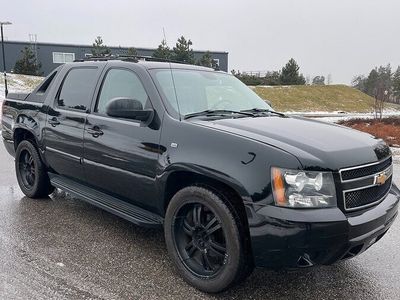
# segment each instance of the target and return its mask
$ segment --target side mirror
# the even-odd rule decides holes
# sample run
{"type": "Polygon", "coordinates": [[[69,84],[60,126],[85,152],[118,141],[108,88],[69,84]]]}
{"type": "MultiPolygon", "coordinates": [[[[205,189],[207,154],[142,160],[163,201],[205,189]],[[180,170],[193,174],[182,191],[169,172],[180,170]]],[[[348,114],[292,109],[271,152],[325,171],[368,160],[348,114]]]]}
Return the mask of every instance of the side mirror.
{"type": "Polygon", "coordinates": [[[151,109],[143,109],[142,103],[136,99],[132,99],[120,97],[111,99],[106,106],[106,114],[111,117],[131,119],[140,121],[145,122],[151,121],[151,120],[154,115],[154,111],[151,109]]]}
{"type": "Polygon", "coordinates": [[[264,100],[272,109],[272,104],[270,100],[264,99],[264,100]]]}

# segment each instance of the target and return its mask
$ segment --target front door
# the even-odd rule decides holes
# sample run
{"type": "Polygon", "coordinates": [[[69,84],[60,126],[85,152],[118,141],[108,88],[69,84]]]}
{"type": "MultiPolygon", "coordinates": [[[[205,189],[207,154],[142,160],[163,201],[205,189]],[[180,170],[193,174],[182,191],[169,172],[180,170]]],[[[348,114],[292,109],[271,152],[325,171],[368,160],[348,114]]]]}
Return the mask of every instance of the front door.
{"type": "Polygon", "coordinates": [[[139,121],[113,118],[106,115],[106,105],[113,98],[121,97],[139,100],[144,108],[153,108],[148,95],[140,79],[134,70],[121,68],[110,68],[105,74],[97,99],[93,114],[88,115],[84,133],[84,164],[86,177],[89,184],[112,195],[137,205],[150,209],[155,206],[156,196],[148,199],[148,195],[156,195],[155,188],[155,182],[159,148],[160,129],[156,126],[146,126],[139,121]]]}
{"type": "Polygon", "coordinates": [[[48,111],[44,135],[45,154],[46,160],[53,172],[79,180],[84,181],[84,175],[82,163],[83,151],[83,134],[85,122],[94,92],[97,79],[100,71],[98,67],[79,67],[69,69],[64,76],[61,86],[55,98],[54,104],[52,103],[48,111]]]}

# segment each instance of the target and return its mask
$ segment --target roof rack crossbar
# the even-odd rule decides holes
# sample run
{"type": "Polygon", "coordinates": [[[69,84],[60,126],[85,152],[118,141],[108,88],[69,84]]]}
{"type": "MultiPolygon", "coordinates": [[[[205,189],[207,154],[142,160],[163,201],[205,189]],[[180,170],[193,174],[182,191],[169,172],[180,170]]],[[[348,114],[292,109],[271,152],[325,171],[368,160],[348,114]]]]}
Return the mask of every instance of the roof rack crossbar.
{"type": "Polygon", "coordinates": [[[109,55],[107,56],[91,56],[79,59],[75,59],[74,62],[95,61],[102,61],[115,60],[132,61],[137,62],[140,60],[148,61],[169,62],[176,63],[185,64],[188,62],[184,62],[167,59],[153,57],[151,56],[131,55],[109,55]]]}
{"type": "MultiPolygon", "coordinates": [[[[91,56],[80,59],[75,59],[74,62],[98,61],[106,61],[113,60],[128,61],[137,63],[141,60],[144,61],[165,62],[180,64],[188,64],[188,62],[185,62],[168,59],[152,57],[153,56],[133,55],[108,55],[106,56],[91,56]]],[[[219,65],[216,65],[213,69],[217,71],[220,71],[219,65]]]]}

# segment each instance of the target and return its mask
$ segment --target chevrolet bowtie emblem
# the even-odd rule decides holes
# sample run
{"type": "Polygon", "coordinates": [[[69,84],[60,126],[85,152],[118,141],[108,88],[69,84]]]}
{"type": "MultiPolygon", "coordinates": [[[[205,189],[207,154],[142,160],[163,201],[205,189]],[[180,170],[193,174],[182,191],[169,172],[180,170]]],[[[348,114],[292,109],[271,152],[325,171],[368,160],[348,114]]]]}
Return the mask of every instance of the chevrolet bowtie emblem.
{"type": "Polygon", "coordinates": [[[388,177],[388,175],[385,172],[375,175],[374,182],[375,185],[382,185],[387,181],[388,177]]]}

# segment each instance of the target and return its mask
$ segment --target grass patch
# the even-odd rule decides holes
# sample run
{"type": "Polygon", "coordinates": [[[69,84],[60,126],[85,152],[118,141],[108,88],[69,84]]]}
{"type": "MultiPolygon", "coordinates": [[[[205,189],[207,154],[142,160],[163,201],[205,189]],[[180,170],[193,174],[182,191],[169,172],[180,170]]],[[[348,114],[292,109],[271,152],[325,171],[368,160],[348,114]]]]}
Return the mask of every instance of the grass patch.
{"type": "MultiPolygon", "coordinates": [[[[333,111],[356,112],[371,112],[373,108],[374,99],[368,95],[354,88],[344,85],[328,85],[326,86],[280,86],[268,87],[258,86],[253,88],[256,93],[262,98],[271,101],[275,109],[279,111],[298,111],[302,112],[315,111],[325,111],[329,112],[333,111]]],[[[396,110],[400,110],[400,105],[392,104],[387,103],[386,108],[396,110]]]]}

